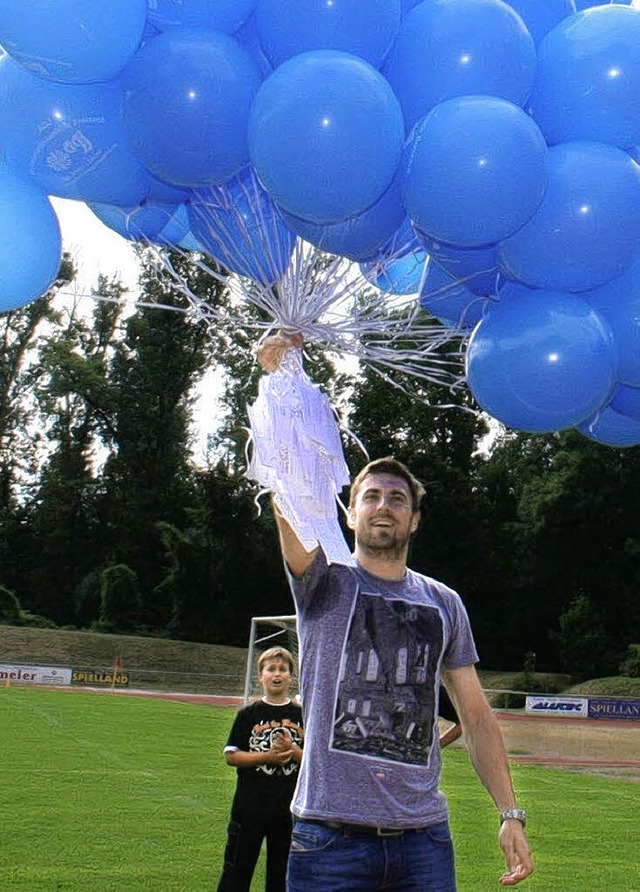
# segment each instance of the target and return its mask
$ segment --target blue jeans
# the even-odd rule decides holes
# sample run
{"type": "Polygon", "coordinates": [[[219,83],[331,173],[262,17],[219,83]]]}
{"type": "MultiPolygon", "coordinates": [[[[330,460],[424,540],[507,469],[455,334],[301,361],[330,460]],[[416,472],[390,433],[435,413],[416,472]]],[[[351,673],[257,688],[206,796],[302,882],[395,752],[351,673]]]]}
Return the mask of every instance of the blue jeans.
{"type": "Polygon", "coordinates": [[[287,874],[287,892],[389,892],[456,892],[453,846],[447,821],[419,830],[409,830],[398,836],[376,836],[352,830],[333,828],[319,822],[296,820],[294,824],[287,874]]]}

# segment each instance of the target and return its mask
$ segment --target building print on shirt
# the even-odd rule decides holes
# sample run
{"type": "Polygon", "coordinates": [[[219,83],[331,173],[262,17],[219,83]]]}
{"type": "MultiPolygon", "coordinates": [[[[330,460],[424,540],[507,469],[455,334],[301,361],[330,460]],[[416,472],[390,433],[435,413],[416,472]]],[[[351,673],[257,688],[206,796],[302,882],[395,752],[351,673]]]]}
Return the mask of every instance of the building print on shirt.
{"type": "MultiPolygon", "coordinates": [[[[286,718],[281,721],[272,720],[256,723],[252,728],[249,739],[249,751],[253,753],[258,752],[266,752],[271,748],[275,735],[284,734],[290,737],[297,746],[302,747],[303,731],[299,724],[286,718]]],[[[270,775],[282,775],[286,776],[296,773],[298,769],[298,764],[294,759],[284,765],[266,764],[257,765],[255,770],[270,775]]]]}
{"type": "Polygon", "coordinates": [[[358,591],[342,658],[331,748],[363,756],[417,765],[429,765],[433,743],[437,740],[435,694],[439,682],[438,666],[444,643],[444,628],[441,614],[435,607],[358,591]]]}

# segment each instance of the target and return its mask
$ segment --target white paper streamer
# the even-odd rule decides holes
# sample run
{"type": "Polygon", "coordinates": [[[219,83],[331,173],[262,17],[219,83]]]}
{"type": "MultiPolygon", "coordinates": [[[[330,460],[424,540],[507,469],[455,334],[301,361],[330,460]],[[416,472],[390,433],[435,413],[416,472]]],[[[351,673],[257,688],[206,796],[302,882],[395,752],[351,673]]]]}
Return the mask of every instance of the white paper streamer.
{"type": "Polygon", "coordinates": [[[335,415],[327,397],[311,380],[303,369],[301,350],[291,349],[286,351],[278,371],[261,376],[257,400],[248,407],[252,453],[246,476],[272,492],[277,506],[298,537],[305,550],[310,551],[320,544],[329,562],[352,564],[353,560],[339,523],[337,504],[340,492],[350,481],[335,415]]]}

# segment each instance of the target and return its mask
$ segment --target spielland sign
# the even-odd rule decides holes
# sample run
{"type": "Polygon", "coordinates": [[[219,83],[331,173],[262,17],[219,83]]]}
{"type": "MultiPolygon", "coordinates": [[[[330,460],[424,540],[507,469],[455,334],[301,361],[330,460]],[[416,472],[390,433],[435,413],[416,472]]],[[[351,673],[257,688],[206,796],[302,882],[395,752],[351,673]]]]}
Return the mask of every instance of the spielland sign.
{"type": "Polygon", "coordinates": [[[113,671],[115,670],[88,669],[74,669],[72,675],[72,684],[91,686],[98,686],[127,687],[129,683],[129,675],[121,670],[113,671]]]}

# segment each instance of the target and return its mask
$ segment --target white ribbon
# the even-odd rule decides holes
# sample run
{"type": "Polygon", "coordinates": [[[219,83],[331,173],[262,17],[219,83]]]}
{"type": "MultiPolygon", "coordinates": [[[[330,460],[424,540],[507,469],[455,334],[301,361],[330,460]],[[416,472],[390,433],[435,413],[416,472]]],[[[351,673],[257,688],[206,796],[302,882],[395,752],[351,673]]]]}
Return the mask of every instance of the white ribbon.
{"type": "Polygon", "coordinates": [[[289,349],[276,372],[261,376],[257,400],[248,407],[252,452],[246,476],[272,492],[277,507],[298,537],[305,550],[310,551],[320,544],[329,562],[354,564],[338,520],[337,504],[340,492],[350,481],[335,414],[326,395],[311,380],[303,369],[301,350],[289,349]]]}

